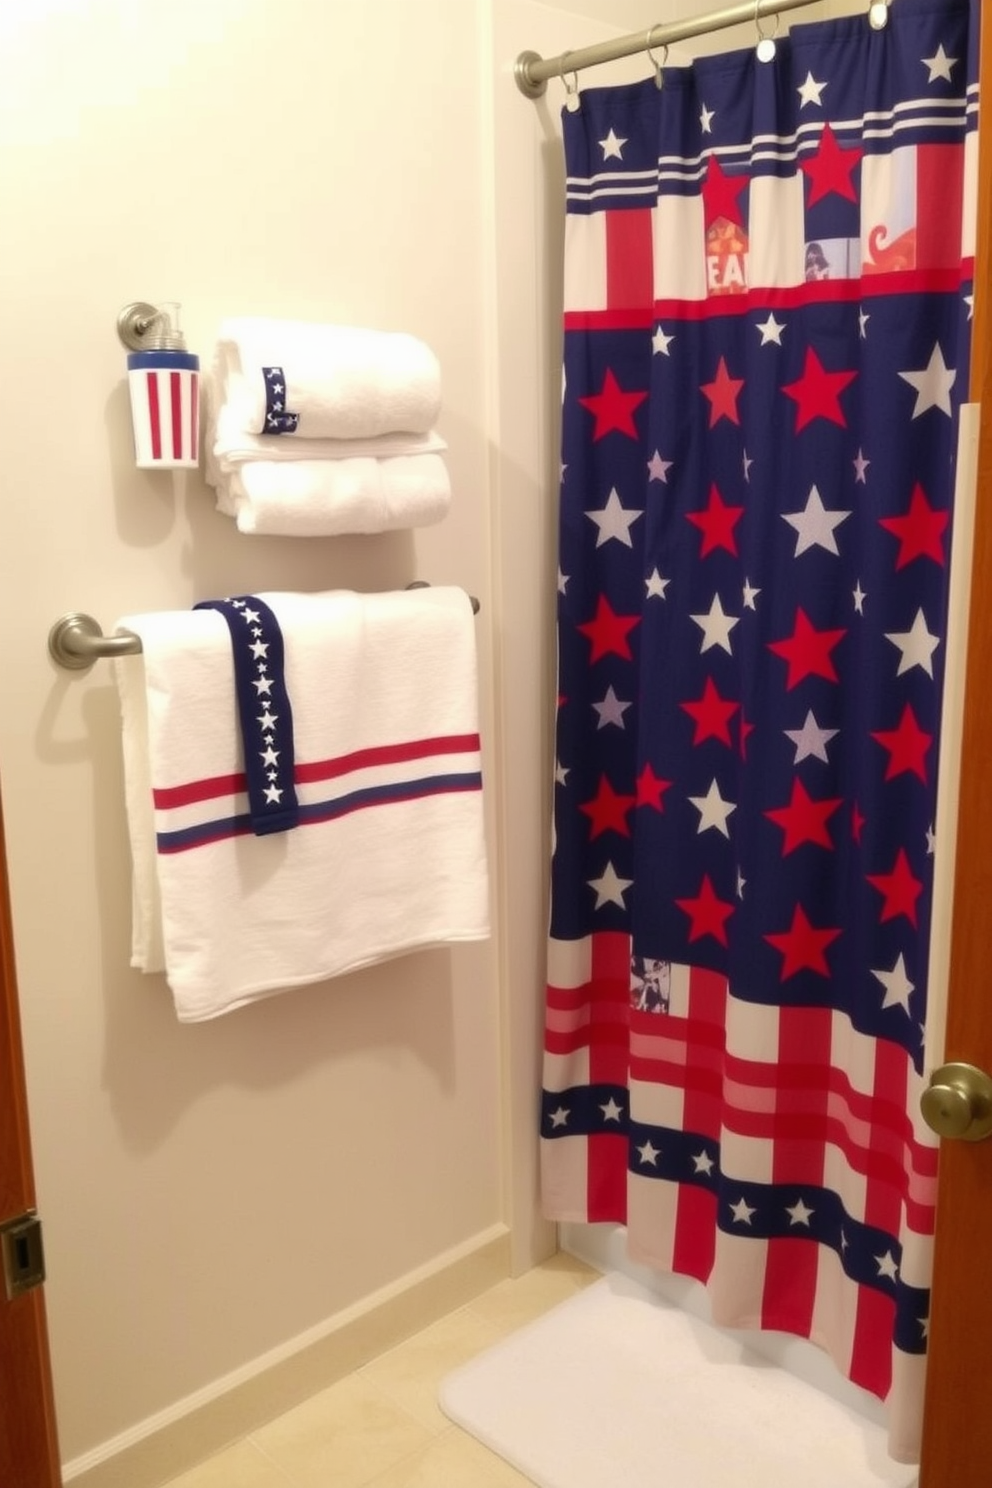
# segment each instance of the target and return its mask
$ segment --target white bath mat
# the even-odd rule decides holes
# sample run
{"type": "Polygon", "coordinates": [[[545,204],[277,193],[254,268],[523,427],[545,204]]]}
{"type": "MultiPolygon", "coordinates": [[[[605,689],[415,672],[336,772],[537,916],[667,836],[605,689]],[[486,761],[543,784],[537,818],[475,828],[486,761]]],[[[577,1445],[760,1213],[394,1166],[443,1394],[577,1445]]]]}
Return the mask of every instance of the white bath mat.
{"type": "Polygon", "coordinates": [[[450,1418],[544,1488],[816,1488],[914,1488],[919,1470],[890,1461],[884,1429],[742,1346],[735,1338],[686,1314],[622,1274],[610,1274],[443,1379],[439,1403],[450,1418]]]}

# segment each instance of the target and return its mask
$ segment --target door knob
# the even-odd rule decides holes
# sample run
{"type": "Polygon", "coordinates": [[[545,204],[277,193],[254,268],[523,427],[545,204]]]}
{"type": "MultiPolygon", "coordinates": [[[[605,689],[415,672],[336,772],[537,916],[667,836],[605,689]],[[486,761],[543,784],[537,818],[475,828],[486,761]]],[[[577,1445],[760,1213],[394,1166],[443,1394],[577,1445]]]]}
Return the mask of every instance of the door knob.
{"type": "Polygon", "coordinates": [[[992,1078],[982,1070],[965,1063],[956,1062],[943,1065],[932,1073],[929,1085],[920,1098],[921,1112],[928,1126],[941,1137],[977,1141],[987,1138],[992,1132],[992,1078]]]}

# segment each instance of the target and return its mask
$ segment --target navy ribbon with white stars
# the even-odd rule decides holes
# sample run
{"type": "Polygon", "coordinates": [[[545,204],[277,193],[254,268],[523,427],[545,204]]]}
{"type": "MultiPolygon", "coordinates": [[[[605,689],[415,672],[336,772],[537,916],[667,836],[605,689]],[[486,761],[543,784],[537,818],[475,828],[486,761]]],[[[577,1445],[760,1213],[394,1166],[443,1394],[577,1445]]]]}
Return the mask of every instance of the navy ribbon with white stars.
{"type": "Polygon", "coordinates": [[[264,424],[259,433],[278,435],[296,433],[300,415],[286,409],[286,380],[284,370],[281,366],[262,367],[266,401],[264,424]]]}
{"type": "Polygon", "coordinates": [[[251,827],[256,836],[288,831],[299,824],[299,810],[294,783],[294,745],[292,713],[284,675],[284,645],[281,629],[271,609],[255,595],[199,602],[194,609],[215,609],[225,617],[231,636],[237,702],[242,737],[251,827]]]}

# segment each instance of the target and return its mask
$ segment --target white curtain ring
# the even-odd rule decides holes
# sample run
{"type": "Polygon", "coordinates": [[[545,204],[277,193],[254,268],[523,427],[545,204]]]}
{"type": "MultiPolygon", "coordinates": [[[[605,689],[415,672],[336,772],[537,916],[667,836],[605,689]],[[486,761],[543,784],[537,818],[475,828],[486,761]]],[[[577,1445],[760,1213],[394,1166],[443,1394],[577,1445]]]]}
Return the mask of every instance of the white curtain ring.
{"type": "Polygon", "coordinates": [[[885,29],[887,25],[890,0],[873,0],[869,7],[868,18],[871,28],[877,31],[885,29]]]}
{"type": "Polygon", "coordinates": [[[754,22],[758,37],[756,52],[758,60],[762,62],[769,62],[773,60],[776,54],[776,44],[774,38],[779,28],[780,18],[777,12],[774,17],[775,24],[773,32],[762,31],[760,11],[762,0],[755,0],[754,22]]]}
{"type": "Polygon", "coordinates": [[[669,48],[666,44],[664,48],[664,54],[660,64],[652,53],[651,37],[656,27],[650,27],[646,34],[644,48],[655,72],[655,85],[660,90],[663,86],[663,80],[662,69],[667,63],[669,48]]]}
{"type": "Polygon", "coordinates": [[[565,88],[566,96],[566,107],[571,111],[577,110],[580,106],[577,71],[573,69],[570,74],[571,80],[571,85],[565,71],[566,60],[571,56],[571,52],[567,51],[561,55],[560,60],[559,75],[565,88]]]}

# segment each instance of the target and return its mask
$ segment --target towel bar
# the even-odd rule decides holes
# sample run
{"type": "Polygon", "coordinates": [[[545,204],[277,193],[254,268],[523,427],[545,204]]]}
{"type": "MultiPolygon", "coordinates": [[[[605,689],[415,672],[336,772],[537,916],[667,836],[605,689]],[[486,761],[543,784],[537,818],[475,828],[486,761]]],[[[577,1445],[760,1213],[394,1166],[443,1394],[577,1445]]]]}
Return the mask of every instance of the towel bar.
{"type": "MultiPolygon", "coordinates": [[[[77,671],[88,670],[96,660],[141,653],[141,638],[129,631],[107,637],[94,617],[82,612],[70,612],[55,622],[48,634],[48,653],[57,666],[77,671]]],[[[480,608],[479,599],[470,595],[473,612],[477,614],[480,608]]],[[[425,581],[415,581],[406,588],[430,587],[425,581]]]]}

